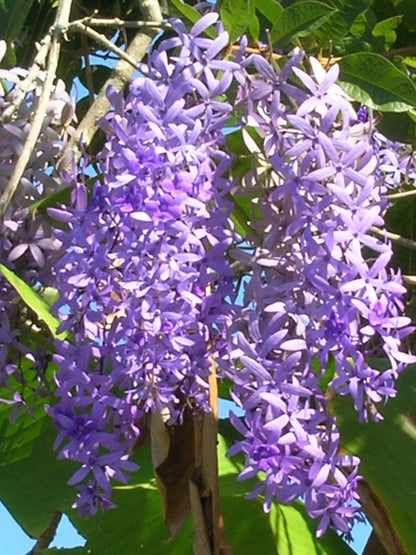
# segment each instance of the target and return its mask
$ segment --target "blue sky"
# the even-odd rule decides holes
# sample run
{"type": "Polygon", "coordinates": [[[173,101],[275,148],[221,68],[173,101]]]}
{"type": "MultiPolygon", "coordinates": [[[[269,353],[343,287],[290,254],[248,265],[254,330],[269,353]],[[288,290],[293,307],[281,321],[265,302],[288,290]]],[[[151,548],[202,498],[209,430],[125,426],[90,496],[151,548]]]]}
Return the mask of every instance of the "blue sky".
{"type": "MultiPolygon", "coordinates": [[[[36,542],[28,536],[26,534],[15,521],[5,507],[0,502],[0,555],[24,555],[32,549],[36,542]]],[[[70,522],[68,518],[64,515],[59,525],[55,539],[49,547],[73,547],[85,545],[85,539],[80,536],[70,522]]]]}

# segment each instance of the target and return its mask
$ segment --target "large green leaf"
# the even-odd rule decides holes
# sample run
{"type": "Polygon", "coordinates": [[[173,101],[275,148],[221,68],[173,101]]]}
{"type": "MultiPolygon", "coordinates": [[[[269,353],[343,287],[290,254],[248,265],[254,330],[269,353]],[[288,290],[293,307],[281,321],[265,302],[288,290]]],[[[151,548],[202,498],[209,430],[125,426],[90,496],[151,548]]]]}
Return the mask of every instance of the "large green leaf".
{"type": "Polygon", "coordinates": [[[68,333],[64,332],[57,335],[57,329],[61,322],[50,312],[50,308],[45,300],[29,285],[12,271],[2,264],[0,262],[0,271],[7,280],[14,288],[27,306],[37,315],[40,320],[44,321],[50,330],[54,337],[62,339],[66,337],[68,333]]]}
{"type": "Polygon", "coordinates": [[[414,471],[416,456],[416,366],[409,366],[399,378],[397,386],[398,393],[397,398],[392,400],[382,409],[384,420],[378,423],[370,422],[366,424],[359,423],[357,413],[353,410],[351,398],[338,398],[333,402],[344,447],[350,452],[361,456],[360,473],[376,494],[388,516],[407,553],[415,553],[416,539],[416,475],[414,471]]]}
{"type": "Polygon", "coordinates": [[[294,39],[306,36],[312,32],[320,26],[333,14],[335,10],[327,5],[320,2],[310,1],[305,1],[299,3],[293,4],[283,11],[273,26],[271,32],[271,38],[272,42],[275,47],[284,48],[291,44],[294,39]]]}
{"type": "Polygon", "coordinates": [[[220,16],[225,28],[228,32],[230,36],[230,42],[235,42],[237,38],[245,33],[250,23],[250,19],[253,15],[250,0],[221,0],[220,5],[220,16]]]}
{"type": "Polygon", "coordinates": [[[8,42],[9,42],[18,37],[22,30],[27,16],[28,15],[34,0],[0,0],[0,37],[8,42]]]}
{"type": "Polygon", "coordinates": [[[377,129],[387,137],[392,140],[401,142],[405,144],[411,144],[416,145],[416,123],[409,114],[409,112],[393,113],[395,112],[387,112],[382,115],[380,120],[377,124],[377,129]]]}
{"type": "Polygon", "coordinates": [[[284,10],[284,8],[275,0],[259,0],[256,5],[257,10],[271,22],[274,23],[276,22],[284,10]]]}
{"type": "Polygon", "coordinates": [[[379,54],[362,52],[348,55],[341,59],[339,63],[341,68],[340,83],[343,88],[353,99],[374,109],[382,111],[399,112],[407,111],[416,105],[416,89],[410,78],[401,71],[391,62],[379,54]]]}
{"type": "Polygon", "coordinates": [[[75,470],[76,466],[67,461],[57,461],[56,455],[53,451],[53,443],[56,437],[56,432],[50,419],[46,414],[43,408],[43,400],[39,400],[35,408],[33,418],[23,412],[13,424],[9,422],[10,408],[3,405],[0,406],[0,499],[27,534],[37,539],[48,527],[50,518],[50,512],[54,510],[68,511],[74,499],[74,489],[67,485],[67,481],[75,470]]]}
{"type": "Polygon", "coordinates": [[[327,21],[316,30],[316,34],[319,44],[328,44],[328,41],[333,41],[336,50],[338,41],[347,35],[357,17],[368,9],[371,3],[371,0],[331,0],[330,3],[336,10],[327,21]]]}

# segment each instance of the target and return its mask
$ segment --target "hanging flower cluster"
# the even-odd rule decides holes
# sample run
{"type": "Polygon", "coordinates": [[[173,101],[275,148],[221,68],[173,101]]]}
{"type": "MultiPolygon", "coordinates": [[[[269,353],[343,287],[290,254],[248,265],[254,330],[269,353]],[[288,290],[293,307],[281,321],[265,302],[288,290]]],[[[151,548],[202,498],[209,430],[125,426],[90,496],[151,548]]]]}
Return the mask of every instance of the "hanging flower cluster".
{"type": "MultiPolygon", "coordinates": [[[[52,268],[60,245],[49,224],[38,211],[30,212],[30,206],[58,190],[61,184],[55,165],[69,135],[73,131],[72,124],[74,116],[73,105],[62,81],[58,80],[52,92],[39,138],[33,151],[16,193],[0,223],[0,262],[11,268],[28,283],[35,286],[53,285],[52,268]]],[[[46,368],[48,364],[47,345],[28,346],[22,338],[30,334],[30,327],[42,325],[20,305],[18,293],[0,275],[0,358],[1,362],[0,384],[10,391],[4,401],[15,405],[14,418],[18,416],[19,408],[26,405],[24,389],[32,394],[31,387],[50,387],[44,383],[46,368]]],[[[40,71],[34,76],[27,70],[18,67],[11,69],[0,69],[0,196],[4,191],[24,147],[43,87],[46,72],[40,71]]],[[[6,41],[0,41],[0,63],[6,52],[6,41]]]]}
{"type": "MultiPolygon", "coordinates": [[[[7,230],[0,244],[0,259],[19,271],[30,260],[22,275],[28,282],[54,286],[60,294],[52,309],[62,322],[54,354],[56,403],[46,408],[59,430],[55,446],[61,456],[81,465],[69,481],[78,487],[77,507],[87,515],[111,506],[111,480],[125,482],[136,467],[129,459],[143,416],[157,410],[168,424],[181,423],[185,407],[196,412],[209,411],[208,380],[212,360],[217,361],[220,377],[231,377],[233,399],[244,411],[243,418],[230,417],[243,437],[229,453],[243,452],[247,462],[239,478],[259,477],[253,496],[263,493],[265,511],[274,499],[287,503],[302,498],[311,517],[319,518],[318,536],[330,526],[348,535],[359,512],[357,507],[358,457],[340,454],[340,435],[328,405],[331,395],[351,395],[361,420],[380,419],[379,405],[396,394],[395,381],[406,364],[414,361],[402,344],[413,328],[404,313],[404,288],[400,273],[390,270],[391,243],[372,232],[383,230],[387,190],[412,173],[408,150],[402,145],[391,143],[374,130],[371,116],[363,109],[357,111],[337,84],[338,66],[325,71],[316,59],[308,60],[312,73],[305,73],[302,52],[294,52],[285,63],[270,63],[259,55],[247,55],[245,38],[237,51],[228,51],[229,38],[214,12],[202,16],[189,32],[179,20],[170,21],[175,35],[157,43],[125,96],[108,89],[113,108],[99,123],[107,138],[99,159],[100,175],[92,190],[74,171],[71,205],[48,209],[61,226],[46,232],[45,220],[35,218],[30,242],[16,242],[30,203],[54,189],[47,170],[59,149],[63,130],[51,115],[55,108],[62,115],[59,87],[41,140],[55,147],[41,147],[26,177],[31,186],[24,194],[23,213],[11,208],[3,223],[7,230]],[[223,129],[232,122],[244,140],[252,166],[241,179],[233,178],[234,164],[223,129]],[[253,198],[243,245],[234,230],[234,203],[240,196],[253,198]],[[243,302],[237,296],[235,267],[245,278],[243,302]],[[386,370],[379,370],[373,359],[382,356],[389,362],[386,370]],[[217,39],[207,38],[206,29],[216,29],[217,39]],[[56,124],[61,135],[50,134],[56,124]]],[[[13,348],[39,361],[44,360],[24,346],[6,314],[15,294],[5,283],[0,302],[0,358],[5,362],[2,385],[13,371],[8,358],[13,348]]],[[[21,116],[0,131],[20,139],[0,148],[0,170],[7,178],[25,132],[28,117],[21,116]]],[[[35,85],[25,105],[28,112],[37,95],[35,85]]],[[[5,92],[0,109],[7,109],[5,92]]]]}
{"type": "Polygon", "coordinates": [[[405,291],[400,274],[386,268],[392,256],[391,242],[374,237],[372,228],[382,228],[387,204],[382,195],[386,190],[392,168],[383,168],[384,151],[377,147],[376,139],[360,121],[347,97],[336,84],[339,69],[334,65],[327,73],[316,59],[310,58],[312,76],[298,68],[302,54],[295,54],[278,74],[262,57],[255,55],[245,60],[246,67],[254,66],[256,72],[247,74],[239,103],[246,107],[243,136],[254,158],[254,170],[244,177],[244,191],[260,191],[257,209],[251,223],[255,233],[252,240],[252,252],[234,250],[234,255],[252,271],[245,287],[244,308],[236,327],[234,398],[245,411],[244,424],[233,417],[233,421],[245,438],[231,450],[245,452],[247,465],[240,479],[256,476],[261,470],[265,474],[254,493],[265,492],[265,509],[269,510],[273,498],[286,503],[302,496],[310,516],[320,517],[318,536],[330,525],[348,534],[356,512],[358,458],[339,454],[340,439],[335,420],[328,408],[327,395],[351,395],[361,420],[381,418],[376,405],[396,395],[395,380],[406,364],[416,359],[403,351],[402,340],[412,331],[409,318],[403,316],[405,291]],[[382,372],[374,366],[373,358],[385,356],[390,366],[382,372]],[[299,84],[288,81],[294,75],[299,84]]]}
{"type": "Polygon", "coordinates": [[[219,147],[224,143],[223,128],[232,106],[216,98],[228,90],[237,64],[215,59],[229,41],[224,31],[214,41],[198,37],[219,16],[211,14],[202,18],[188,34],[179,20],[172,23],[179,37],[164,41],[151,54],[142,76],[133,81],[126,100],[109,90],[114,109],[100,124],[108,136],[102,155],[103,183],[97,183],[89,202],[78,191],[78,206],[74,212],[55,215],[71,222],[71,232],[60,235],[65,253],[55,268],[60,298],[54,309],[65,320],[62,329],[73,332],[71,339],[58,344],[56,357],[60,370],[56,378],[58,403],[50,411],[60,432],[57,445],[66,438],[61,454],[82,463],[82,469],[71,478],[73,483],[89,480],[87,487],[81,486],[78,505],[93,513],[98,503],[107,504],[111,493],[110,477],[126,481],[121,471],[132,467],[125,459],[138,432],[137,420],[142,413],[161,410],[169,423],[180,422],[185,405],[196,410],[209,410],[208,383],[210,357],[217,358],[224,345],[223,324],[228,312],[223,299],[232,293],[232,274],[226,253],[233,237],[228,218],[232,204],[224,198],[232,183],[223,176],[229,164],[229,157],[219,147]],[[169,58],[170,50],[181,47],[174,65],[169,58]]]}

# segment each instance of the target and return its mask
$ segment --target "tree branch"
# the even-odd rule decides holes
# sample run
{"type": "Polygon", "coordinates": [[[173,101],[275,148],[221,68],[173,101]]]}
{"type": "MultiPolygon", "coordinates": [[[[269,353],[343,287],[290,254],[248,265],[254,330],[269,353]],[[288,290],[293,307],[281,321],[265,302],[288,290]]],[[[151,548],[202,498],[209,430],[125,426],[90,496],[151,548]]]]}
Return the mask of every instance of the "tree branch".
{"type": "Polygon", "coordinates": [[[81,25],[88,27],[96,27],[119,28],[123,27],[126,28],[143,28],[156,30],[159,29],[171,29],[172,27],[170,23],[166,21],[148,21],[136,20],[132,21],[122,20],[118,18],[108,19],[103,18],[85,17],[85,18],[73,21],[69,25],[69,31],[74,26],[78,27],[81,25]]]}
{"type": "Polygon", "coordinates": [[[126,52],[122,50],[116,45],[108,39],[102,34],[90,28],[82,22],[72,22],[68,27],[68,32],[74,33],[77,32],[83,33],[92,39],[100,45],[105,49],[113,51],[120,59],[124,60],[131,65],[134,70],[137,66],[137,63],[135,59],[126,52]]]}
{"type": "Polygon", "coordinates": [[[385,195],[384,198],[390,201],[405,199],[409,198],[414,197],[416,196],[416,189],[408,191],[407,191],[385,195]]]}
{"type": "Polygon", "coordinates": [[[378,237],[391,239],[392,243],[409,248],[416,251],[416,241],[411,239],[405,238],[397,234],[383,230],[376,227],[371,227],[370,230],[373,234],[378,236],[378,237]]]}
{"type": "Polygon", "coordinates": [[[28,163],[39,136],[44,120],[52,89],[58,63],[60,50],[62,34],[68,23],[72,0],[61,0],[58,6],[55,22],[48,33],[51,37],[51,41],[43,88],[35,113],[30,130],[26,139],[22,152],[0,200],[0,217],[3,216],[15,193],[28,163]]]}
{"type": "MultiPolygon", "coordinates": [[[[76,131],[69,141],[64,151],[60,165],[60,169],[64,169],[70,166],[72,161],[80,158],[81,153],[79,144],[81,140],[85,146],[89,145],[97,130],[97,121],[106,114],[110,107],[110,102],[107,97],[106,93],[109,86],[113,86],[116,91],[121,91],[131,77],[134,69],[130,63],[123,59],[121,59],[114,68],[110,77],[100,91],[97,97],[79,125],[76,131]]],[[[134,38],[125,53],[137,63],[143,58],[147,51],[155,34],[155,27],[140,31],[134,38]]],[[[145,21],[156,22],[162,22],[163,20],[159,4],[157,0],[141,0],[140,7],[145,21]]]]}
{"type": "Polygon", "coordinates": [[[39,537],[37,542],[28,555],[40,555],[43,549],[48,548],[50,544],[53,540],[55,536],[58,526],[62,517],[62,512],[58,510],[53,510],[51,513],[51,518],[47,528],[39,537]]]}
{"type": "Polygon", "coordinates": [[[390,58],[396,56],[404,56],[402,57],[410,56],[414,56],[416,53],[416,46],[409,46],[407,47],[399,48],[384,52],[382,55],[387,58],[390,58]]]}

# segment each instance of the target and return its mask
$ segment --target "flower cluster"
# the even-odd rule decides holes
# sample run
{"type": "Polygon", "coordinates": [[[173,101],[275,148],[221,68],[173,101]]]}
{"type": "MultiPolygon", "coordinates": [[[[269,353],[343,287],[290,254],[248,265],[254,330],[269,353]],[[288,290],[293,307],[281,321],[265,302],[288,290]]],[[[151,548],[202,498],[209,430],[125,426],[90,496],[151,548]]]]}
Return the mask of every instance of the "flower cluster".
{"type": "Polygon", "coordinates": [[[110,477],[125,481],[122,470],[127,468],[125,459],[139,431],[137,421],[144,412],[161,411],[169,424],[180,421],[185,405],[197,411],[209,411],[207,379],[210,371],[211,357],[217,358],[224,345],[223,324],[227,315],[224,298],[232,293],[232,273],[225,253],[234,236],[227,219],[232,205],[224,198],[232,185],[225,175],[230,159],[221,149],[224,139],[222,130],[231,110],[230,105],[217,99],[229,88],[237,64],[216,59],[228,42],[228,34],[222,31],[214,41],[200,38],[200,34],[219,18],[215,13],[201,18],[188,33],[179,21],[172,21],[177,37],[163,41],[141,68],[143,75],[132,82],[126,100],[111,90],[107,91],[115,109],[100,123],[108,138],[102,154],[102,182],[97,182],[89,200],[82,184],[75,190],[76,208],[73,212],[51,211],[54,216],[71,222],[71,231],[60,235],[65,253],[56,266],[56,277],[60,296],[54,310],[64,321],[61,328],[73,334],[70,339],[58,343],[56,357],[60,370],[56,378],[58,403],[49,410],[59,430],[58,444],[67,439],[60,455],[79,461],[83,467],[72,477],[71,484],[89,479],[87,486],[81,485],[78,506],[93,513],[99,504],[107,505],[111,494],[110,477]],[[170,60],[175,52],[175,64],[170,60]]]}
{"type": "Polygon", "coordinates": [[[383,154],[369,128],[362,125],[348,98],[336,84],[339,68],[335,65],[327,73],[316,59],[310,58],[313,76],[299,68],[302,53],[294,53],[278,75],[264,59],[255,54],[246,60],[247,74],[240,93],[240,105],[246,108],[243,136],[254,159],[254,170],[244,177],[242,194],[258,190],[257,207],[253,208],[251,252],[234,250],[234,256],[251,270],[245,287],[244,308],[235,327],[234,399],[245,411],[244,423],[233,417],[233,421],[245,438],[231,450],[245,452],[247,464],[240,478],[256,476],[262,470],[264,476],[254,494],[264,490],[266,511],[273,497],[285,503],[302,496],[310,516],[320,517],[318,536],[330,525],[348,535],[357,512],[356,493],[358,458],[339,454],[339,435],[334,417],[330,415],[327,398],[331,394],[351,395],[361,420],[381,418],[376,404],[396,395],[394,381],[405,365],[415,359],[403,351],[402,341],[412,331],[409,318],[403,316],[405,290],[400,275],[387,268],[392,252],[391,244],[372,235],[372,228],[382,228],[387,204],[382,195],[388,185],[389,168],[383,168],[383,154]],[[378,356],[385,356],[390,367],[381,372],[372,361],[378,356]]]}
{"type": "MultiPolygon", "coordinates": [[[[67,136],[72,132],[71,124],[74,117],[73,105],[62,81],[58,80],[52,91],[39,137],[15,195],[0,223],[0,262],[6,265],[28,283],[41,289],[45,285],[53,286],[52,269],[60,244],[56,239],[49,223],[39,211],[30,212],[30,206],[57,190],[63,184],[55,167],[59,155],[63,150],[67,136]]],[[[30,345],[31,325],[42,326],[22,305],[16,292],[0,274],[0,355],[1,365],[0,384],[9,390],[3,401],[17,406],[12,416],[17,417],[19,407],[25,405],[24,389],[32,395],[32,389],[44,388],[47,362],[47,345],[30,345]]],[[[18,67],[11,69],[0,69],[0,197],[5,189],[24,147],[43,87],[46,72],[40,71],[34,76],[27,70],[18,67]]],[[[6,52],[6,41],[0,41],[0,63],[6,52]]]]}
{"type": "MultiPolygon", "coordinates": [[[[110,88],[107,92],[113,108],[99,123],[107,141],[98,158],[99,174],[94,186],[77,167],[67,183],[73,188],[70,206],[48,207],[49,221],[29,209],[31,203],[55,190],[59,182],[51,167],[64,142],[71,104],[58,82],[35,153],[23,179],[19,198],[3,218],[0,259],[30,284],[60,293],[51,310],[62,322],[53,352],[55,404],[46,407],[58,430],[55,450],[81,465],[69,481],[79,489],[76,505],[86,516],[111,505],[112,480],[126,482],[136,466],[129,458],[147,413],[159,412],[167,424],[181,424],[185,408],[196,413],[210,410],[208,378],[215,360],[220,376],[233,379],[232,399],[244,410],[243,418],[230,418],[243,437],[229,452],[243,451],[247,462],[239,478],[258,477],[253,496],[263,492],[265,511],[274,499],[286,503],[302,498],[311,517],[319,518],[318,536],[330,526],[347,535],[360,513],[357,507],[358,457],[341,454],[340,435],[328,401],[333,394],[350,395],[361,420],[382,418],[377,407],[396,394],[395,381],[405,365],[415,360],[402,346],[412,329],[404,311],[404,288],[400,274],[388,268],[393,252],[387,236],[382,239],[387,189],[413,176],[410,151],[381,137],[364,107],[357,111],[337,84],[338,66],[326,70],[313,58],[303,65],[303,53],[295,51],[278,67],[259,55],[248,55],[244,37],[238,50],[228,50],[229,37],[212,11],[202,16],[188,32],[179,20],[171,20],[172,35],[157,42],[125,96],[110,88]],[[232,177],[237,163],[229,152],[223,128],[237,122],[235,134],[245,142],[244,169],[250,159],[253,165],[239,180],[232,177]],[[239,196],[252,200],[250,221],[242,222],[237,216],[239,196]],[[233,268],[242,269],[245,278],[243,303],[238,304],[233,268]],[[245,230],[244,244],[233,230],[234,217],[245,230]],[[387,360],[387,368],[379,369],[376,358],[387,360]]],[[[24,357],[43,380],[51,352],[34,352],[29,340],[22,344],[18,325],[30,323],[27,309],[20,313],[13,288],[0,281],[0,384],[13,392],[5,401],[19,407],[26,402],[15,382],[15,358],[24,357]]],[[[17,113],[8,119],[27,73],[18,69],[0,74],[13,88],[0,91],[0,110],[6,122],[0,130],[0,191],[4,188],[24,142],[42,82],[42,73],[26,91],[17,113]]]]}

